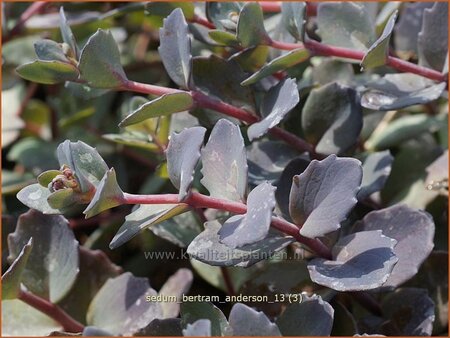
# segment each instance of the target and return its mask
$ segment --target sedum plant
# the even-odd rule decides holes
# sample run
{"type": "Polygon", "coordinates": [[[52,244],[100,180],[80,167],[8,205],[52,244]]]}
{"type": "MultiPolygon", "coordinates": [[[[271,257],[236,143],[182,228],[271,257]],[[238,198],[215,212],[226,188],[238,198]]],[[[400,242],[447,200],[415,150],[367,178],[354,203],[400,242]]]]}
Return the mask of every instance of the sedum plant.
{"type": "Polygon", "coordinates": [[[448,83],[448,3],[270,2],[158,2],[122,4],[68,3],[65,9],[38,1],[21,13],[22,5],[5,4],[3,85],[2,142],[7,162],[3,169],[3,227],[8,249],[2,280],[2,324],[5,335],[70,335],[205,336],[426,335],[447,334],[448,288],[448,210],[448,83]]]}

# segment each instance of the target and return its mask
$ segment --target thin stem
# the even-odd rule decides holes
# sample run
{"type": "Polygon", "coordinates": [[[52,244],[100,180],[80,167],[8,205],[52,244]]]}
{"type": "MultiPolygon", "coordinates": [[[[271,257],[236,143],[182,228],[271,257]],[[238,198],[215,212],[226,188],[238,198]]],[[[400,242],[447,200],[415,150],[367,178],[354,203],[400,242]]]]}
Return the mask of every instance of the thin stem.
{"type": "Polygon", "coordinates": [[[259,3],[263,12],[268,13],[277,13],[281,11],[281,2],[277,1],[261,1],[257,3],[259,3]]]}
{"type": "Polygon", "coordinates": [[[214,24],[209,21],[205,18],[201,17],[197,15],[195,15],[191,22],[196,23],[202,25],[207,28],[211,29],[215,29],[216,28],[214,24]]]}
{"type": "Polygon", "coordinates": [[[82,332],[85,327],[80,323],[74,319],[58,306],[40,297],[26,291],[20,290],[18,297],[22,301],[50,317],[62,325],[64,331],[69,332],[75,333],[82,332]]]}
{"type": "MultiPolygon", "coordinates": [[[[308,238],[300,235],[298,226],[283,219],[278,217],[272,217],[271,224],[274,228],[284,233],[293,237],[299,242],[307,246],[317,254],[324,258],[331,259],[332,257],[330,250],[320,240],[308,238]]],[[[247,207],[245,204],[212,197],[193,192],[183,203],[194,208],[209,208],[228,211],[237,214],[243,214],[247,212],[247,207]]],[[[137,195],[125,193],[122,202],[126,204],[176,204],[180,203],[177,194],[145,195],[137,195]]]]}
{"type": "MultiPolygon", "coordinates": [[[[278,49],[287,50],[291,50],[301,48],[306,48],[312,53],[317,55],[341,57],[361,61],[364,57],[365,53],[361,51],[345,48],[327,45],[314,40],[309,40],[302,43],[289,43],[272,40],[271,46],[278,49]]],[[[416,64],[402,60],[392,56],[388,56],[387,65],[400,71],[413,73],[436,81],[443,82],[447,81],[446,75],[432,69],[420,66],[416,64]]]]}
{"type": "Polygon", "coordinates": [[[119,90],[131,91],[140,93],[145,94],[160,95],[158,96],[169,94],[180,92],[184,92],[181,90],[174,89],[172,88],[164,87],[148,84],[133,81],[129,80],[125,80],[121,87],[120,86],[119,90]]]}
{"type": "Polygon", "coordinates": [[[224,282],[227,292],[230,296],[232,296],[236,295],[232,281],[231,277],[229,274],[229,272],[226,267],[220,266],[222,267],[220,267],[224,282]]]}
{"type": "Polygon", "coordinates": [[[377,316],[382,316],[382,311],[381,307],[377,301],[369,294],[366,292],[350,292],[351,296],[362,306],[372,313],[373,314],[377,316]]]}
{"type": "Polygon", "coordinates": [[[31,5],[24,11],[15,25],[11,30],[8,35],[8,39],[20,33],[23,28],[24,24],[33,16],[38,13],[41,12],[48,3],[44,1],[40,1],[32,3],[31,4],[31,5]]]}

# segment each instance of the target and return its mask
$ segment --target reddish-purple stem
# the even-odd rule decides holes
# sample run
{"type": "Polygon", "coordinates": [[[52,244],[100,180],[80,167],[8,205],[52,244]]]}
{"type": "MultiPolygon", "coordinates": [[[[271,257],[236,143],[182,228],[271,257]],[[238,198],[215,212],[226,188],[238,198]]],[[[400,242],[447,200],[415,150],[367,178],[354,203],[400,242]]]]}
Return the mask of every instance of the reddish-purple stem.
{"type": "MultiPolygon", "coordinates": [[[[307,246],[318,255],[324,258],[331,259],[332,257],[331,253],[328,247],[323,244],[320,240],[308,238],[300,235],[298,226],[278,217],[272,217],[271,225],[276,229],[295,238],[299,242],[307,246]]],[[[243,214],[247,212],[247,207],[245,204],[212,197],[193,192],[183,203],[194,208],[209,208],[228,211],[237,214],[243,214]]],[[[125,193],[122,202],[126,204],[176,204],[180,203],[177,194],[145,195],[137,195],[125,193]]]]}
{"type": "Polygon", "coordinates": [[[29,305],[50,317],[62,325],[64,331],[74,333],[82,332],[84,330],[84,326],[80,323],[74,319],[58,306],[42,298],[24,290],[20,290],[18,297],[19,299],[29,305]]]}

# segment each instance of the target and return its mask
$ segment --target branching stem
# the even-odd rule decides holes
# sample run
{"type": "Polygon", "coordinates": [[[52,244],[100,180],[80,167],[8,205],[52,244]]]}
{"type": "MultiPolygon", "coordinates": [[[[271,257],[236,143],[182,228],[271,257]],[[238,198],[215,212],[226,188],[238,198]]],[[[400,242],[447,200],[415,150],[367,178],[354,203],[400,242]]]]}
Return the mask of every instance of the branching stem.
{"type": "MultiPolygon", "coordinates": [[[[274,215],[271,222],[272,227],[284,233],[293,237],[299,242],[307,246],[318,255],[327,259],[333,258],[328,247],[323,244],[320,240],[308,238],[300,235],[298,226],[274,215]]],[[[184,203],[194,208],[209,208],[228,211],[237,214],[243,214],[247,212],[247,207],[245,204],[212,197],[193,192],[183,203],[184,203]]],[[[137,195],[124,193],[123,203],[128,204],[176,204],[180,203],[177,194],[145,195],[137,195]]]]}

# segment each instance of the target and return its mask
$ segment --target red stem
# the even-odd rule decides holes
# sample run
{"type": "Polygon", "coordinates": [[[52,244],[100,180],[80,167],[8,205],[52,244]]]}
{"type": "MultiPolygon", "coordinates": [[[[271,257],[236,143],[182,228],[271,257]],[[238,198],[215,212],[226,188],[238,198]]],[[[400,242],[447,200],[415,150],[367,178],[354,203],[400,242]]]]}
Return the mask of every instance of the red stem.
{"type": "MultiPolygon", "coordinates": [[[[300,235],[298,226],[283,219],[278,217],[272,217],[271,225],[276,229],[295,238],[299,242],[307,246],[317,254],[322,257],[330,260],[332,257],[330,250],[320,240],[308,238],[300,235]]],[[[245,204],[212,197],[193,192],[183,203],[195,208],[209,208],[228,211],[237,214],[243,214],[247,212],[247,207],[245,204]]],[[[123,203],[128,204],[176,204],[180,203],[177,194],[145,195],[137,195],[124,193],[123,203]]]]}
{"type": "Polygon", "coordinates": [[[40,297],[26,291],[20,290],[18,297],[22,301],[50,317],[62,325],[65,332],[69,332],[76,333],[84,331],[84,326],[80,323],[74,319],[58,306],[40,297]]]}
{"type": "Polygon", "coordinates": [[[211,29],[215,29],[216,28],[214,24],[209,21],[205,18],[201,17],[197,15],[195,15],[191,22],[199,24],[204,26],[207,28],[211,29]]]}
{"type": "Polygon", "coordinates": [[[281,11],[281,3],[277,1],[261,1],[257,3],[259,3],[264,13],[277,13],[281,11]]]}
{"type": "MultiPolygon", "coordinates": [[[[271,46],[278,49],[287,50],[291,50],[301,48],[306,48],[311,52],[317,55],[341,57],[361,61],[364,57],[365,53],[361,51],[345,48],[327,45],[314,40],[309,40],[302,43],[287,43],[279,41],[272,41],[271,46]]],[[[388,58],[387,65],[400,71],[413,73],[436,81],[443,82],[447,81],[446,75],[432,69],[424,67],[390,56],[388,58]]]]}
{"type": "Polygon", "coordinates": [[[47,6],[48,2],[43,1],[39,1],[39,2],[30,3],[32,4],[24,11],[15,25],[11,30],[8,35],[8,39],[20,33],[23,28],[23,25],[33,16],[38,13],[42,11],[45,6],[47,6]]]}
{"type": "Polygon", "coordinates": [[[233,283],[230,275],[229,272],[226,267],[222,266],[220,267],[222,275],[227,292],[230,296],[235,296],[236,294],[235,292],[233,283]]]}
{"type": "Polygon", "coordinates": [[[182,92],[184,91],[175,89],[172,88],[164,87],[148,84],[133,81],[129,80],[125,80],[121,87],[117,89],[122,90],[131,91],[140,93],[145,94],[151,94],[160,96],[173,93],[182,92]]]}

